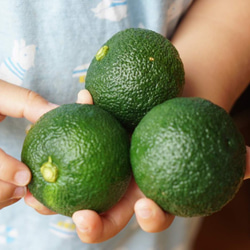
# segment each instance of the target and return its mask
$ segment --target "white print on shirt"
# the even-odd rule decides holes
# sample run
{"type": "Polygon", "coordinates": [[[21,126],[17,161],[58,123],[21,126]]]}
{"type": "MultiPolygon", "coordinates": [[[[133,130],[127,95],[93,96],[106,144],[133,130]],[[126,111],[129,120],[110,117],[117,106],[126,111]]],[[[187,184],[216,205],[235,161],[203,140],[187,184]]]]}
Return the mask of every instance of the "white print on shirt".
{"type": "Polygon", "coordinates": [[[170,22],[178,17],[179,17],[183,10],[184,6],[184,4],[185,0],[175,0],[169,7],[167,13],[168,23],[170,23],[170,22]]]}
{"type": "Polygon", "coordinates": [[[88,64],[85,64],[78,66],[73,70],[72,77],[75,78],[79,77],[79,82],[81,83],[85,83],[85,80],[88,68],[90,64],[91,63],[86,63],[88,64]]]}
{"type": "Polygon", "coordinates": [[[106,19],[111,21],[118,22],[124,18],[128,17],[127,16],[127,0],[102,0],[96,7],[96,8],[91,9],[95,14],[96,17],[102,19],[106,19]]]}
{"type": "Polygon", "coordinates": [[[28,70],[32,67],[34,67],[34,61],[35,57],[36,47],[35,45],[27,45],[26,47],[26,42],[22,39],[19,41],[15,40],[14,43],[14,47],[12,52],[12,56],[7,58],[1,63],[0,68],[0,79],[4,80],[11,83],[18,85],[22,85],[24,77],[27,71],[28,70]]]}
{"type": "Polygon", "coordinates": [[[13,243],[18,236],[18,232],[17,229],[14,228],[9,226],[4,225],[0,225],[0,245],[4,245],[13,243]]]}
{"type": "Polygon", "coordinates": [[[67,219],[63,221],[61,220],[56,223],[51,223],[49,228],[50,232],[51,232],[57,236],[61,238],[68,239],[72,238],[77,236],[75,224],[69,219],[67,221],[67,219]]]}

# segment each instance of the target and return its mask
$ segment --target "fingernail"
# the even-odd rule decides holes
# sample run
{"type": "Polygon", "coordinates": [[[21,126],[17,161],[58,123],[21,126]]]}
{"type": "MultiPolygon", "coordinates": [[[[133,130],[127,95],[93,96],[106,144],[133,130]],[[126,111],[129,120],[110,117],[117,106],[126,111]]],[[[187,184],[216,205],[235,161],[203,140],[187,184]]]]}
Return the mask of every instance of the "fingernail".
{"type": "Polygon", "coordinates": [[[25,196],[26,192],[26,187],[17,187],[14,192],[13,197],[14,198],[21,198],[25,196]]]}
{"type": "Polygon", "coordinates": [[[91,95],[89,91],[85,89],[84,89],[82,90],[78,93],[78,94],[77,98],[76,103],[89,104],[93,104],[93,100],[91,95]]]}
{"type": "Polygon", "coordinates": [[[89,229],[85,224],[85,220],[84,216],[81,215],[77,213],[75,213],[72,218],[74,222],[75,223],[78,230],[84,233],[88,232],[89,230],[89,229]]]}
{"type": "Polygon", "coordinates": [[[152,214],[152,210],[147,207],[144,207],[140,208],[137,212],[137,214],[142,218],[147,219],[151,217],[153,213],[152,214]]]}
{"type": "Polygon", "coordinates": [[[20,185],[24,185],[28,184],[30,177],[30,173],[27,171],[22,170],[22,171],[17,172],[15,175],[15,181],[18,182],[16,183],[20,185]]]}
{"type": "Polygon", "coordinates": [[[136,205],[136,212],[137,216],[141,217],[142,218],[147,219],[151,217],[152,217],[153,213],[152,209],[148,206],[148,203],[144,200],[140,200],[136,205]]]}

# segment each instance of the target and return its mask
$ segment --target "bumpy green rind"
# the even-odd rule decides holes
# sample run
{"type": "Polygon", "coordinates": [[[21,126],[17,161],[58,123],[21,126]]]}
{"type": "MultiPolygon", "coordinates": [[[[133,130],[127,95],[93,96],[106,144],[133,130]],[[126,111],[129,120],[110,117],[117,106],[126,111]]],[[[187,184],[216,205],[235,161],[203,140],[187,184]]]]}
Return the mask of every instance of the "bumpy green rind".
{"type": "Polygon", "coordinates": [[[90,91],[95,104],[106,110],[112,114],[127,128],[131,131],[136,126],[144,115],[153,107],[169,99],[180,95],[182,91],[184,83],[184,70],[182,62],[177,51],[170,41],[158,33],[149,30],[137,28],[130,28],[117,33],[112,37],[103,45],[108,47],[107,53],[99,61],[94,57],[87,72],[85,88],[90,91]]]}
{"type": "Polygon", "coordinates": [[[31,169],[32,175],[32,179],[29,185],[29,189],[36,199],[52,210],[58,213],[70,216],[77,210],[86,209],[91,209],[100,213],[106,211],[119,201],[127,189],[131,176],[131,170],[129,156],[129,138],[127,133],[117,120],[108,113],[100,108],[93,105],[71,104],[66,104],[45,114],[30,130],[27,135],[24,142],[21,157],[23,162],[31,169]],[[41,166],[48,161],[49,156],[58,169],[58,175],[56,181],[53,183],[45,181],[40,170],[41,166]]]}
{"type": "Polygon", "coordinates": [[[175,98],[153,108],[142,120],[136,128],[132,136],[131,147],[131,160],[132,168],[136,182],[144,194],[158,203],[164,210],[176,215],[185,217],[204,216],[214,213],[222,209],[235,195],[238,191],[243,181],[245,171],[246,159],[246,150],[243,137],[235,126],[230,116],[221,108],[206,100],[199,98],[175,98]]]}

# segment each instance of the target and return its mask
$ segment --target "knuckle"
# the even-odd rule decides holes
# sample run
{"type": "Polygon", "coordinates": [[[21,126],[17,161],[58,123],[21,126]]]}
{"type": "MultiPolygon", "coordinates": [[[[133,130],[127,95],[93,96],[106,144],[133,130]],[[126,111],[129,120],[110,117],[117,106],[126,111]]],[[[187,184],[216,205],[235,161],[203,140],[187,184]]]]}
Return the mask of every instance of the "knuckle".
{"type": "Polygon", "coordinates": [[[27,102],[28,107],[29,106],[36,102],[36,100],[40,99],[41,97],[39,94],[31,90],[27,90],[27,100],[26,98],[27,102]]]}
{"type": "Polygon", "coordinates": [[[23,113],[22,117],[27,117],[28,113],[29,115],[30,108],[31,108],[37,104],[41,99],[42,97],[37,93],[33,91],[28,89],[26,93],[25,104],[23,109],[23,113]]]}

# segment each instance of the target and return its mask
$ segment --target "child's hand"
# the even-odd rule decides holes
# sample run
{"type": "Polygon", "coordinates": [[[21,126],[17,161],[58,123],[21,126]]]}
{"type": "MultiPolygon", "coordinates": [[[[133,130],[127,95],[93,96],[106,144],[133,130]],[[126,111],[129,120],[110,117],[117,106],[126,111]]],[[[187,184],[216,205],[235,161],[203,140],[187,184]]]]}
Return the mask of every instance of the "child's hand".
{"type": "MultiPolygon", "coordinates": [[[[73,219],[76,225],[79,238],[84,242],[89,243],[93,243],[102,242],[111,238],[121,231],[127,224],[133,215],[135,211],[138,222],[142,229],[148,232],[159,232],[169,227],[174,219],[174,216],[163,212],[152,200],[145,198],[134,181],[133,179],[126,193],[122,199],[110,210],[100,215],[93,211],[89,210],[84,210],[78,211],[73,215],[73,219]]],[[[28,192],[25,198],[26,203],[42,214],[52,214],[54,213],[44,206],[39,202],[28,192]]],[[[91,96],[87,90],[81,90],[78,95],[77,103],[94,104],[91,96]]]]}
{"type": "MultiPolygon", "coordinates": [[[[33,197],[33,196],[28,190],[27,193],[25,197],[25,201],[27,205],[31,206],[33,208],[38,212],[41,214],[48,215],[54,214],[56,213],[52,211],[46,207],[33,197]]],[[[90,94],[87,90],[83,90],[79,92],[77,101],[75,102],[80,103],[89,104],[93,104],[92,98],[90,94]]]]}
{"type": "MultiPolygon", "coordinates": [[[[174,220],[174,216],[164,212],[162,210],[156,203],[149,199],[145,198],[134,181],[133,179],[125,195],[118,204],[117,204],[110,210],[100,215],[92,211],[87,210],[78,211],[72,216],[77,228],[78,235],[83,242],[90,243],[96,243],[104,241],[112,237],[121,231],[127,224],[135,211],[137,221],[142,229],[147,232],[159,232],[168,228],[174,220]]],[[[250,149],[248,146],[247,157],[247,170],[244,178],[250,178],[250,149]]]]}
{"type": "MultiPolygon", "coordinates": [[[[72,216],[77,228],[78,235],[83,242],[92,243],[102,242],[114,236],[122,230],[128,223],[135,211],[137,220],[142,229],[148,232],[157,232],[162,231],[170,226],[174,218],[174,216],[162,211],[162,209],[151,200],[146,198],[139,189],[133,179],[126,193],[122,199],[110,210],[100,215],[93,211],[87,210],[78,211],[72,216]]],[[[94,104],[90,93],[86,90],[81,90],[78,95],[77,103],[83,103],[94,104]]]]}
{"type": "Polygon", "coordinates": [[[77,231],[79,237],[83,242],[90,243],[97,243],[105,241],[111,238],[120,232],[127,224],[131,218],[135,211],[137,220],[139,224],[142,229],[148,232],[158,232],[162,231],[170,226],[174,219],[174,216],[164,212],[151,200],[146,198],[141,192],[135,182],[132,180],[127,191],[122,199],[112,208],[108,211],[100,215],[93,211],[89,210],[84,210],[78,211],[74,213],[72,218],[76,225],[77,231]]]}
{"type": "MultiPolygon", "coordinates": [[[[112,237],[118,233],[127,225],[133,214],[135,212],[138,223],[143,230],[147,232],[159,232],[168,228],[174,220],[174,216],[162,211],[159,206],[151,200],[146,198],[141,192],[133,179],[126,193],[119,203],[115,205],[112,209],[100,215],[93,211],[85,210],[78,211],[72,216],[77,228],[78,235],[83,242],[92,243],[102,242],[112,237]]],[[[43,214],[52,214],[54,213],[40,203],[28,192],[25,198],[26,202],[40,213],[43,214]]],[[[78,95],[77,103],[84,103],[93,104],[92,98],[87,90],[81,90],[78,95]]],[[[250,150],[248,150],[248,166],[245,178],[249,178],[250,168],[250,150]]]]}
{"type": "MultiPolygon", "coordinates": [[[[24,117],[34,123],[42,114],[55,107],[55,105],[49,103],[44,99],[37,94],[33,92],[23,88],[1,81],[0,82],[0,121],[3,121],[6,116],[10,116],[18,118],[24,117]]],[[[27,191],[26,185],[28,184],[31,178],[31,174],[27,166],[18,160],[13,158],[6,153],[0,149],[0,209],[12,204],[24,197],[27,191]]]]}
{"type": "MultiPolygon", "coordinates": [[[[88,243],[95,243],[104,241],[112,237],[122,230],[127,225],[135,210],[136,217],[139,224],[142,229],[147,232],[159,232],[168,228],[174,220],[174,216],[164,212],[162,210],[156,203],[149,199],[145,198],[134,181],[133,179],[125,195],[119,203],[112,208],[112,209],[101,215],[89,210],[78,211],[73,215],[73,219],[76,225],[78,234],[81,240],[88,243]]],[[[79,92],[78,98],[78,102],[82,103],[86,101],[91,104],[92,100],[86,90],[79,92]]],[[[247,168],[245,178],[250,178],[250,148],[247,146],[247,168]]]]}
{"type": "Polygon", "coordinates": [[[28,168],[22,163],[8,155],[3,151],[0,148],[0,191],[1,189],[0,196],[0,209],[4,208],[5,207],[14,203],[20,199],[25,195],[27,190],[26,186],[29,182],[31,178],[31,174],[28,168]]]}

